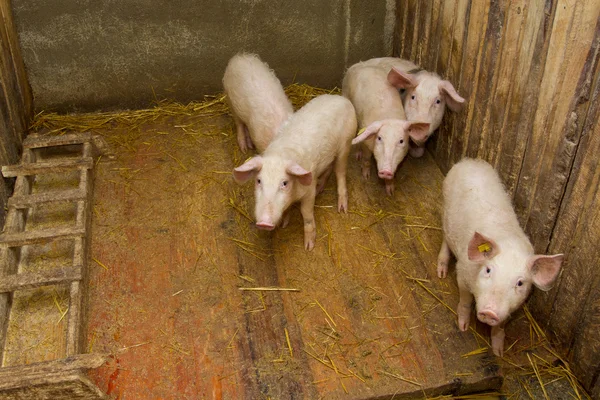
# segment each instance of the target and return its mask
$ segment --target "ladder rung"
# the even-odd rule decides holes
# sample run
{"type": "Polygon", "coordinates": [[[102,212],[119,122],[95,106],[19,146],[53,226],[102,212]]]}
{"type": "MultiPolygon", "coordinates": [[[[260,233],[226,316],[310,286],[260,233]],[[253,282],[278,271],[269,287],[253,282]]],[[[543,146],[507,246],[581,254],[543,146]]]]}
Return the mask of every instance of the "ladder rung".
{"type": "Polygon", "coordinates": [[[43,286],[69,283],[77,280],[81,280],[82,276],[82,270],[81,266],[75,266],[57,269],[53,271],[41,273],[24,273],[0,276],[0,293],[11,292],[18,290],[29,289],[43,286]]]}
{"type": "Polygon", "coordinates": [[[2,168],[2,174],[6,177],[13,177],[25,175],[34,175],[44,173],[51,173],[62,172],[80,168],[84,168],[89,169],[93,167],[93,159],[90,157],[84,157],[86,158],[47,161],[32,163],[27,163],[18,165],[4,166],[2,168]]]}
{"type": "Polygon", "coordinates": [[[53,191],[21,196],[14,196],[8,199],[8,206],[20,209],[27,208],[37,204],[39,204],[62,201],[73,201],[86,199],[86,193],[78,189],[69,189],[71,190],[57,191],[53,191]]]}
{"type": "Polygon", "coordinates": [[[60,239],[82,237],[86,235],[85,228],[75,228],[70,227],[66,228],[56,228],[21,232],[15,233],[5,233],[0,236],[0,244],[10,247],[15,247],[28,245],[47,242],[60,239]]]}
{"type": "Polygon", "coordinates": [[[51,373],[66,372],[78,370],[87,370],[99,367],[107,361],[109,355],[101,354],[96,354],[81,354],[63,359],[29,364],[25,365],[4,367],[0,368],[0,381],[9,378],[23,376],[34,373],[38,374],[51,373]]]}
{"type": "Polygon", "coordinates": [[[54,136],[50,135],[45,136],[33,135],[28,136],[23,142],[23,147],[31,149],[36,148],[56,146],[80,144],[90,141],[92,139],[92,135],[88,132],[84,133],[68,134],[54,136]]]}

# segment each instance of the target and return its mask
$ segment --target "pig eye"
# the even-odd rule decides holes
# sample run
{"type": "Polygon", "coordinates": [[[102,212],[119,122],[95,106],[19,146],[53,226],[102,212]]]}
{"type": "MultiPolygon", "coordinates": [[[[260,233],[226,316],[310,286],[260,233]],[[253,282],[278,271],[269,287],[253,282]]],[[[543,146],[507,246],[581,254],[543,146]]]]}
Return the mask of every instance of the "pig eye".
{"type": "Polygon", "coordinates": [[[491,269],[488,265],[488,267],[486,267],[486,273],[489,274],[491,273],[491,269]]]}
{"type": "Polygon", "coordinates": [[[523,286],[523,281],[519,279],[517,283],[518,288],[519,287],[523,286]]]}
{"type": "Polygon", "coordinates": [[[378,136],[378,140],[381,141],[382,140],[381,136],[378,136]]]}
{"type": "Polygon", "coordinates": [[[259,178],[257,178],[256,182],[257,184],[261,184],[261,179],[259,178]]]}
{"type": "Polygon", "coordinates": [[[413,95],[411,97],[412,100],[415,100],[415,97],[417,96],[413,95]]]}
{"type": "Polygon", "coordinates": [[[283,181],[282,183],[282,187],[287,187],[288,183],[288,181],[283,181]]]}
{"type": "Polygon", "coordinates": [[[399,143],[402,144],[404,143],[404,140],[402,139],[400,139],[399,143]]]}
{"type": "Polygon", "coordinates": [[[440,104],[441,102],[440,98],[439,100],[438,98],[436,101],[436,104],[440,104]]]}

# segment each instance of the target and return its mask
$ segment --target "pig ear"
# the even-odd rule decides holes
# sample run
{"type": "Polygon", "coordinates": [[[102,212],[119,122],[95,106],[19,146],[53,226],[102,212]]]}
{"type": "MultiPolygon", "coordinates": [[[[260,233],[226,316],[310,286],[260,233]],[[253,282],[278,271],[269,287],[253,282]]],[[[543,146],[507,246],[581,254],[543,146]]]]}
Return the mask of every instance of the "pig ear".
{"type": "Polygon", "coordinates": [[[312,173],[306,170],[296,163],[292,163],[291,165],[286,168],[286,172],[291,175],[296,176],[301,185],[307,186],[312,183],[312,173]]]}
{"type": "Polygon", "coordinates": [[[361,142],[367,139],[374,134],[376,134],[381,128],[383,124],[383,121],[375,121],[365,128],[364,129],[359,135],[352,140],[353,145],[361,142]]]}
{"type": "Polygon", "coordinates": [[[430,124],[422,122],[407,122],[407,131],[411,139],[417,144],[422,144],[429,136],[429,130],[430,124]]]}
{"type": "Polygon", "coordinates": [[[533,255],[528,261],[528,265],[531,271],[533,278],[533,282],[535,286],[544,291],[550,290],[560,271],[561,265],[564,258],[564,254],[552,255],[554,256],[542,255],[533,255]]]}
{"type": "Polygon", "coordinates": [[[451,82],[447,81],[448,80],[444,80],[439,83],[439,87],[440,91],[444,98],[448,106],[452,111],[457,112],[461,110],[465,101],[465,99],[458,94],[451,82]]]}
{"type": "Polygon", "coordinates": [[[254,173],[259,171],[262,167],[262,158],[259,156],[257,156],[252,158],[247,161],[242,165],[234,169],[233,173],[235,181],[241,184],[245,183],[249,179],[251,178],[254,173]]]}
{"type": "Polygon", "coordinates": [[[478,262],[482,262],[487,259],[491,259],[499,253],[499,248],[497,244],[491,239],[483,235],[476,231],[473,236],[468,245],[468,257],[470,261],[478,262]]]}
{"type": "Polygon", "coordinates": [[[417,86],[417,82],[414,76],[411,74],[406,73],[401,71],[394,66],[389,72],[387,78],[389,83],[398,89],[404,89],[411,88],[417,86]]]}

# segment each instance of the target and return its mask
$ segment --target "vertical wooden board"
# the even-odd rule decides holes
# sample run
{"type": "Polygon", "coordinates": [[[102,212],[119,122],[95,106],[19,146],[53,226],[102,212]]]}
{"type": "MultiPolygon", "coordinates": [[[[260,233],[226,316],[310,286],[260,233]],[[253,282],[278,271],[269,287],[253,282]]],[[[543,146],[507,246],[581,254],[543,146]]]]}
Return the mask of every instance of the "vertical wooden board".
{"type": "Polygon", "coordinates": [[[489,102],[484,119],[484,125],[479,142],[478,156],[496,166],[501,151],[505,133],[502,126],[506,123],[509,113],[511,96],[515,82],[515,65],[519,62],[518,55],[521,48],[525,14],[523,10],[528,2],[522,0],[509,3],[504,12],[504,20],[499,47],[499,53],[495,69],[495,81],[493,93],[489,102]]]}
{"type": "MultiPolygon", "coordinates": [[[[596,36],[585,65],[592,69],[582,74],[588,76],[580,84],[580,89],[574,100],[578,103],[570,113],[578,115],[577,122],[567,129],[566,136],[572,136],[574,132],[573,127],[577,127],[576,136],[572,143],[577,145],[573,163],[570,167],[569,179],[560,205],[548,250],[553,253],[564,252],[574,263],[581,254],[591,251],[591,249],[574,250],[575,238],[581,236],[589,214],[594,212],[591,203],[595,192],[598,188],[600,176],[597,170],[597,155],[600,150],[600,143],[598,139],[599,128],[597,122],[600,115],[600,88],[598,82],[600,75],[600,69],[598,61],[600,57],[600,22],[596,29],[596,36]],[[588,101],[581,101],[582,98],[591,99],[588,101]],[[580,109],[587,106],[587,111],[580,109]]],[[[565,343],[569,343],[573,327],[577,320],[578,314],[577,305],[583,301],[582,292],[572,286],[563,287],[563,282],[559,281],[558,289],[545,296],[537,295],[532,298],[532,307],[541,321],[549,321],[552,308],[564,310],[552,316],[551,327],[565,343]]],[[[567,267],[562,276],[564,283],[580,282],[584,285],[589,284],[589,276],[595,274],[587,268],[581,270],[567,267]]]]}
{"type": "Polygon", "coordinates": [[[431,34],[431,20],[433,4],[431,0],[424,2],[419,2],[420,9],[418,14],[419,18],[418,27],[414,30],[417,32],[416,37],[417,48],[415,62],[418,65],[423,66],[429,51],[430,38],[431,34]]]}
{"type": "Polygon", "coordinates": [[[487,137],[487,133],[490,108],[494,107],[493,100],[495,88],[497,84],[498,63],[504,31],[505,8],[509,2],[491,2],[488,11],[487,25],[485,29],[483,45],[481,51],[481,63],[479,73],[477,76],[477,96],[471,100],[474,104],[474,111],[470,118],[470,128],[466,129],[465,134],[467,135],[466,148],[463,149],[463,154],[470,157],[481,157],[480,150],[480,143],[487,137]]]}
{"type": "Polygon", "coordinates": [[[21,118],[23,125],[27,125],[30,119],[33,115],[33,96],[30,88],[18,37],[12,14],[10,0],[0,0],[0,18],[4,24],[0,24],[0,30],[3,29],[8,39],[7,43],[10,50],[11,59],[16,77],[18,82],[20,97],[19,97],[22,113],[21,118]]]}
{"type": "MultiPolygon", "coordinates": [[[[559,73],[564,75],[560,88],[553,98],[548,123],[541,134],[547,137],[541,158],[533,163],[532,156],[526,157],[524,166],[528,165],[538,171],[535,177],[535,190],[531,201],[526,225],[528,233],[532,236],[534,247],[539,251],[546,251],[562,199],[581,131],[581,125],[579,121],[584,120],[589,106],[590,80],[598,61],[598,49],[591,46],[597,33],[597,22],[600,15],[600,3],[596,2],[578,3],[573,9],[574,13],[571,28],[566,39],[566,46],[569,52],[564,61],[559,73]]],[[[526,173],[525,178],[534,178],[526,173]]]]}
{"type": "Polygon", "coordinates": [[[405,6],[406,12],[406,28],[404,37],[403,48],[403,54],[402,58],[414,61],[414,56],[417,44],[414,42],[416,29],[418,22],[417,16],[418,4],[419,2],[416,0],[405,0],[406,4],[405,6]]]}
{"type": "MultiPolygon", "coordinates": [[[[600,274],[596,273],[592,279],[583,310],[580,317],[575,336],[572,343],[569,353],[573,361],[574,372],[585,388],[591,391],[594,385],[598,383],[598,379],[600,371],[600,274]]],[[[600,252],[596,247],[597,239],[600,235],[600,213],[596,213],[595,218],[595,222],[587,238],[582,244],[589,246],[590,249],[596,249],[596,251],[590,251],[592,257],[588,257],[580,260],[580,264],[587,263],[595,263],[600,257],[600,252]]],[[[580,266],[585,268],[588,266],[580,266]]]]}
{"type": "Polygon", "coordinates": [[[516,68],[512,70],[514,85],[509,102],[509,108],[506,119],[502,126],[502,142],[498,144],[501,148],[495,165],[500,174],[509,193],[514,194],[519,175],[528,137],[530,133],[533,115],[532,111],[537,103],[537,94],[540,88],[541,68],[546,57],[549,35],[544,34],[552,19],[554,8],[547,9],[541,2],[528,2],[521,10],[525,15],[523,23],[522,35],[517,45],[519,50],[516,68]]]}
{"type": "MultiPolygon", "coordinates": [[[[468,136],[476,106],[477,92],[478,85],[476,77],[480,76],[481,63],[483,56],[484,33],[486,27],[490,8],[487,2],[473,1],[470,6],[469,17],[465,20],[468,24],[462,29],[466,29],[466,38],[462,39],[464,49],[459,53],[453,53],[453,58],[461,57],[462,63],[453,63],[454,68],[461,68],[460,73],[453,76],[459,77],[458,88],[460,94],[466,99],[467,103],[460,114],[460,118],[455,118],[452,128],[448,146],[446,150],[448,159],[447,170],[465,155],[468,136]]],[[[456,40],[460,40],[457,36],[456,40]]]]}
{"type": "MultiPolygon", "coordinates": [[[[569,102],[575,88],[578,76],[573,80],[573,76],[566,77],[567,67],[579,63],[566,56],[566,52],[572,48],[569,41],[571,28],[575,16],[581,12],[581,3],[576,3],[580,6],[564,7],[558,4],[553,22],[549,47],[551,50],[546,58],[539,96],[539,100],[535,115],[532,132],[528,142],[523,162],[523,166],[515,195],[516,211],[525,228],[532,234],[542,231],[546,225],[548,216],[553,215],[555,204],[552,210],[547,210],[542,216],[537,213],[532,214],[532,209],[536,193],[541,180],[541,175],[550,170],[550,166],[553,160],[553,154],[561,138],[561,132],[566,115],[559,113],[558,118],[563,120],[556,121],[558,104],[558,99],[569,102]],[[559,125],[549,125],[553,122],[559,125]]],[[[535,245],[543,242],[537,237],[533,239],[535,245]]],[[[563,175],[554,178],[564,182],[563,175]]],[[[573,53],[575,60],[580,56],[573,53]]],[[[542,191],[550,188],[541,186],[542,191]]]]}
{"type": "Polygon", "coordinates": [[[405,0],[396,0],[396,18],[395,35],[394,52],[394,56],[402,58],[405,58],[404,54],[405,50],[405,42],[406,32],[409,31],[407,19],[407,4],[405,0]]]}
{"type": "Polygon", "coordinates": [[[443,5],[441,0],[433,0],[431,7],[431,13],[429,21],[429,42],[425,48],[425,52],[421,66],[430,71],[436,71],[437,63],[437,58],[439,54],[441,41],[442,22],[441,13],[443,9],[443,5]]]}

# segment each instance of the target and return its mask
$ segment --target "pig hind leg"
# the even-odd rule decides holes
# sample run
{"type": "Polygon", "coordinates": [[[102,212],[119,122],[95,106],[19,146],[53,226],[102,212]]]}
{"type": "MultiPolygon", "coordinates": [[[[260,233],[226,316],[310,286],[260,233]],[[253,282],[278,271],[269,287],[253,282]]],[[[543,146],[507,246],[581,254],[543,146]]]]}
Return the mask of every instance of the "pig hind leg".
{"type": "Polygon", "coordinates": [[[346,178],[348,158],[350,150],[350,148],[345,146],[339,153],[336,158],[335,163],[335,171],[337,183],[338,203],[338,212],[347,212],[348,206],[347,180],[346,178]]]}
{"type": "Polygon", "coordinates": [[[249,134],[248,129],[244,122],[233,112],[233,117],[236,127],[237,135],[237,139],[240,150],[244,153],[246,153],[248,149],[254,148],[251,140],[249,134]]]}
{"type": "Polygon", "coordinates": [[[309,251],[313,249],[315,244],[316,238],[316,226],[314,216],[314,207],[316,187],[312,185],[308,193],[302,198],[300,208],[303,219],[304,225],[304,241],[305,249],[309,251]]]}
{"type": "Polygon", "coordinates": [[[326,185],[328,179],[334,167],[334,166],[333,162],[318,178],[317,183],[317,189],[316,193],[319,194],[323,191],[326,185]]]}
{"type": "Polygon", "coordinates": [[[446,278],[448,270],[448,266],[451,253],[449,247],[444,237],[438,256],[437,263],[437,273],[439,278],[446,278]]]}
{"type": "Polygon", "coordinates": [[[457,309],[459,330],[466,331],[469,327],[471,313],[473,301],[473,296],[472,294],[463,281],[459,277],[458,281],[459,293],[459,303],[457,309]]]}
{"type": "Polygon", "coordinates": [[[371,161],[372,151],[365,145],[363,143],[362,147],[361,156],[362,158],[361,163],[362,175],[364,179],[370,179],[371,161]]]}

